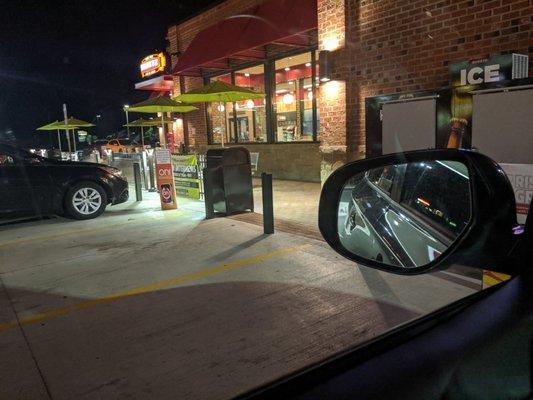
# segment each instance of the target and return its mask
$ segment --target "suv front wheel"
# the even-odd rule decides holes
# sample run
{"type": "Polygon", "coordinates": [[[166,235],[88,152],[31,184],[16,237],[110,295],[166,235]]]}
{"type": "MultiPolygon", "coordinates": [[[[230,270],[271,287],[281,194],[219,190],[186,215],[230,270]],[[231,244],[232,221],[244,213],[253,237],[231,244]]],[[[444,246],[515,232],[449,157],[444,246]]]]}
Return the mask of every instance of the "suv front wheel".
{"type": "Polygon", "coordinates": [[[71,187],[68,191],[65,198],[65,205],[67,213],[71,218],[82,220],[95,218],[103,213],[107,205],[107,196],[105,190],[99,185],[93,182],[79,182],[71,187]]]}

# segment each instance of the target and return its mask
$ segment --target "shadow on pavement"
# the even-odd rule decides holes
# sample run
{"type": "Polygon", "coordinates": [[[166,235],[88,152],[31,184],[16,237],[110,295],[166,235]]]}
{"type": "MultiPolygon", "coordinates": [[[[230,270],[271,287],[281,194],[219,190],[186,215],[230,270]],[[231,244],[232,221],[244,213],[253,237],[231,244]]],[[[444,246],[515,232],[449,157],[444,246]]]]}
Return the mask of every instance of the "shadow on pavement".
{"type": "MultiPolygon", "coordinates": [[[[296,284],[255,282],[251,281],[185,286],[137,295],[24,326],[25,334],[54,399],[111,399],[120,398],[143,399],[222,399],[231,397],[369,339],[417,316],[414,312],[364,297],[296,284]]],[[[71,305],[83,300],[7,287],[16,307],[30,299],[37,309],[71,305]]],[[[4,373],[0,374],[0,396],[16,399],[19,382],[10,369],[10,362],[4,363],[4,373]]],[[[17,360],[17,349],[7,340],[17,328],[0,332],[0,343],[4,360],[17,360]]]]}
{"type": "Polygon", "coordinates": [[[231,248],[213,256],[205,260],[210,263],[217,263],[222,262],[226,260],[240,252],[269,237],[266,233],[256,237],[239,244],[231,248]]]}

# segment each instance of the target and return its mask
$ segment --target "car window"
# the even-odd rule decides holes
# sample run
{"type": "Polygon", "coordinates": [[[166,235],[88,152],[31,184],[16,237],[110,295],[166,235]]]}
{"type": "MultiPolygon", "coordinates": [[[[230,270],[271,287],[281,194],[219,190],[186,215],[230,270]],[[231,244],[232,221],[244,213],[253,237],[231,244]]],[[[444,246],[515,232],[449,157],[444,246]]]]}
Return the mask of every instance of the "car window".
{"type": "Polygon", "coordinates": [[[413,164],[408,167],[405,175],[404,188],[401,195],[400,203],[423,215],[436,228],[455,237],[463,230],[469,219],[470,211],[470,200],[469,185],[459,182],[468,179],[461,167],[453,163],[436,162],[431,164],[419,163],[413,164]],[[440,187],[453,187],[458,189],[453,191],[441,191],[440,187]],[[444,192],[446,197],[442,197],[444,192]]]}

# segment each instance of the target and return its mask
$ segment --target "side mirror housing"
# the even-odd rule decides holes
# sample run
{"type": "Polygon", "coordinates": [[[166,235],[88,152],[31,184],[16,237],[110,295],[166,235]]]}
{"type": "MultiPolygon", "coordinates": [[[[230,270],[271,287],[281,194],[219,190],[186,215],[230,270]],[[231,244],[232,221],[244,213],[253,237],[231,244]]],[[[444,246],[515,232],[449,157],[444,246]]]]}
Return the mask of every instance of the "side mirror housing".
{"type": "Polygon", "coordinates": [[[441,150],[426,150],[392,154],[350,163],[333,172],[323,186],[319,210],[319,228],[327,243],[340,254],[363,265],[399,274],[418,274],[455,265],[487,269],[510,274],[517,273],[520,267],[509,258],[523,230],[517,224],[514,192],[506,175],[499,165],[489,158],[479,153],[465,150],[445,149],[441,150]]]}

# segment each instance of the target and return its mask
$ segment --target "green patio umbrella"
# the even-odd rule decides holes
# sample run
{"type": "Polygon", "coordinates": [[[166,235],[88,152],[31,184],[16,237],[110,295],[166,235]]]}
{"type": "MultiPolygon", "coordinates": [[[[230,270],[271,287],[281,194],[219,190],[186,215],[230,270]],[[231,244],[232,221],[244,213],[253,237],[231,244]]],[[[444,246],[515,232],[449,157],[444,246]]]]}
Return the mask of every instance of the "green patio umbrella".
{"type": "Polygon", "coordinates": [[[142,119],[144,118],[139,118],[141,119],[138,119],[123,125],[125,127],[140,127],[141,129],[141,142],[144,150],[144,127],[148,125],[144,125],[149,121],[142,119]]]}
{"type": "Polygon", "coordinates": [[[166,97],[157,97],[151,98],[142,102],[132,105],[127,108],[127,112],[154,113],[162,113],[160,121],[163,126],[163,139],[166,143],[164,128],[165,118],[163,113],[168,112],[184,113],[193,111],[198,109],[197,107],[179,102],[166,97]]]}
{"type": "Polygon", "coordinates": [[[57,126],[60,122],[56,120],[56,121],[39,127],[35,130],[42,131],[51,131],[56,130],[57,132],[58,144],[60,152],[60,154],[62,150],[61,145],[61,141],[60,130],[58,126],[57,126]]]}
{"type": "MultiPolygon", "coordinates": [[[[74,134],[74,130],[81,127],[94,127],[95,125],[89,122],[88,122],[71,117],[68,118],[68,119],[62,122],[58,122],[56,126],[58,127],[58,129],[66,130],[68,136],[69,134],[69,130],[73,130],[73,138],[74,152],[76,152],[76,142],[74,134]]],[[[69,145],[69,152],[71,150],[69,145]]],[[[70,141],[69,144],[70,146],[70,141]]]]}
{"type": "MultiPolygon", "coordinates": [[[[203,102],[208,102],[223,103],[254,99],[263,98],[267,95],[263,93],[259,93],[247,88],[241,87],[223,82],[224,81],[213,81],[207,85],[184,93],[174,98],[174,100],[192,103],[203,102]]],[[[222,135],[221,142],[222,147],[224,147],[224,135],[222,135]]]]}
{"type": "Polygon", "coordinates": [[[73,127],[75,128],[71,128],[69,129],[73,129],[81,127],[94,127],[95,125],[89,122],[88,122],[71,117],[67,119],[66,123],[63,122],[63,123],[66,127],[66,125],[73,127]]]}
{"type": "MultiPolygon", "coordinates": [[[[145,127],[149,127],[161,125],[161,121],[160,119],[154,120],[152,119],[148,120],[141,118],[138,119],[123,125],[125,127],[140,127],[141,129],[141,140],[143,148],[144,148],[144,129],[145,127]]],[[[164,117],[162,122],[166,123],[173,122],[172,118],[164,117]]]]}
{"type": "Polygon", "coordinates": [[[171,123],[175,122],[175,119],[165,116],[161,118],[151,118],[147,120],[145,120],[145,125],[143,126],[157,126],[161,125],[162,121],[164,123],[171,123]]]}
{"type": "Polygon", "coordinates": [[[174,100],[191,103],[204,102],[217,102],[222,103],[233,102],[252,99],[264,98],[266,94],[256,92],[250,89],[226,83],[222,81],[213,81],[207,85],[184,93],[174,98],[174,100]]]}

